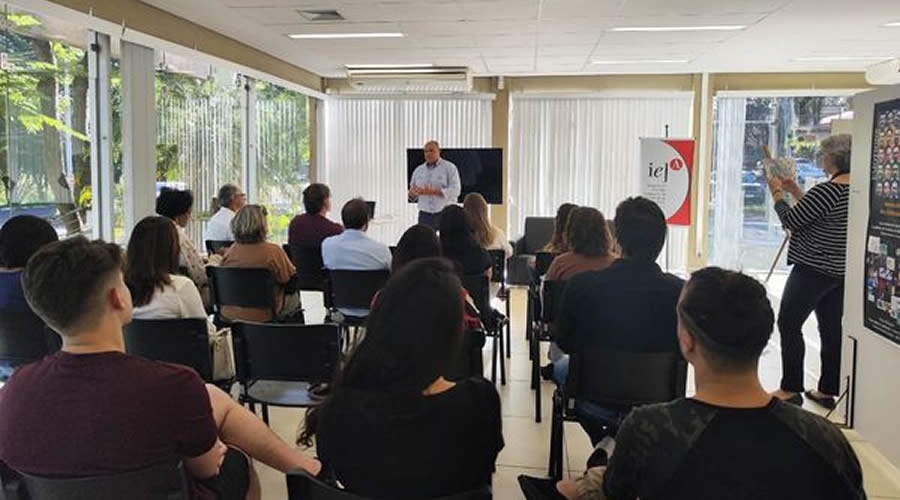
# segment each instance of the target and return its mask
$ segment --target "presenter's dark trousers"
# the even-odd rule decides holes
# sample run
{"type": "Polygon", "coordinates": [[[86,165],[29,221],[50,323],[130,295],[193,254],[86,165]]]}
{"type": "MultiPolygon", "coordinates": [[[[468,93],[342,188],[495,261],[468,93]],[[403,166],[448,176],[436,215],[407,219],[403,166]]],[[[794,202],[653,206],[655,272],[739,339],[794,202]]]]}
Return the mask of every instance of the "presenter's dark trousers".
{"type": "Polygon", "coordinates": [[[441,219],[441,213],[432,213],[420,211],[418,217],[418,223],[424,225],[428,226],[434,229],[435,231],[439,230],[440,221],[441,219]]]}
{"type": "Polygon", "coordinates": [[[841,356],[844,279],[827,275],[803,264],[795,264],[788,278],[782,298],[777,322],[781,341],[783,372],[781,387],[785,391],[799,393],[804,391],[804,366],[805,344],[801,328],[812,312],[816,313],[821,342],[821,372],[818,387],[819,392],[831,395],[839,395],[840,362],[841,356]]]}

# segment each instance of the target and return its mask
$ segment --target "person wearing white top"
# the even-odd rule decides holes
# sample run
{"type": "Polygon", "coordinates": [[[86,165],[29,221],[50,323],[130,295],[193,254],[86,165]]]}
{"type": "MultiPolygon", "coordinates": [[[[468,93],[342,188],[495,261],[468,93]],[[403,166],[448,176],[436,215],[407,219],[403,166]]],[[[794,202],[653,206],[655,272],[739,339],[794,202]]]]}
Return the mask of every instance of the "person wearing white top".
{"type": "Polygon", "coordinates": [[[246,194],[241,191],[240,188],[232,184],[225,184],[220,189],[217,197],[219,209],[207,222],[205,234],[205,240],[218,241],[234,241],[234,236],[231,229],[231,222],[237,211],[246,204],[246,194]]]}
{"type": "Polygon", "coordinates": [[[424,147],[425,162],[415,169],[411,178],[408,199],[417,203],[419,212],[418,223],[429,226],[437,230],[440,224],[440,213],[447,206],[456,204],[461,191],[461,184],[458,168],[453,163],[440,158],[440,146],[437,141],[431,140],[424,147]]]}

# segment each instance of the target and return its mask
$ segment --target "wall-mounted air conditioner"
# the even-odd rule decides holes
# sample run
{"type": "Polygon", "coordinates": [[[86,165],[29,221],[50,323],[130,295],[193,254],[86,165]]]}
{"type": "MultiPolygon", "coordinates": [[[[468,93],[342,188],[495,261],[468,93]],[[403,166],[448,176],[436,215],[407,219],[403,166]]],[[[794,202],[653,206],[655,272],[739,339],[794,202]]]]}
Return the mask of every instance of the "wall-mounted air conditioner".
{"type": "Polygon", "coordinates": [[[467,68],[455,67],[429,67],[425,68],[391,69],[348,69],[349,84],[356,92],[367,93],[397,93],[401,94],[444,93],[463,93],[472,91],[472,78],[467,68]]]}
{"type": "Polygon", "coordinates": [[[865,76],[868,83],[874,85],[889,85],[900,84],[900,59],[895,58],[868,67],[865,76]]]}

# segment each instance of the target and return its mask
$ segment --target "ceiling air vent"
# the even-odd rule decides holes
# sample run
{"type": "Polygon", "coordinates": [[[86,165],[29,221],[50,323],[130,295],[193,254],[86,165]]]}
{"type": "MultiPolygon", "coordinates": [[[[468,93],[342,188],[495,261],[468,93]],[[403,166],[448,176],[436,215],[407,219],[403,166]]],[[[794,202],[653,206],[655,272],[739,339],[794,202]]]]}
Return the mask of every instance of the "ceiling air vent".
{"type": "Polygon", "coordinates": [[[346,19],[336,10],[330,9],[311,9],[307,10],[298,10],[298,13],[307,20],[313,22],[336,21],[342,21],[346,19]]]}

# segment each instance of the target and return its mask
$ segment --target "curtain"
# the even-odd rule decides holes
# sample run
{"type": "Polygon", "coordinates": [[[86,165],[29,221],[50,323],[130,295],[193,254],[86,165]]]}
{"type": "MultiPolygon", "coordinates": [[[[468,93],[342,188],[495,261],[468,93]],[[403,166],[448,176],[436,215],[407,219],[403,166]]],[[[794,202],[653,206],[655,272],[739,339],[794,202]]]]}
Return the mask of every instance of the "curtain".
{"type": "MultiPolygon", "coordinates": [[[[670,137],[683,138],[691,136],[692,98],[691,93],[672,92],[658,95],[612,96],[602,94],[569,96],[514,95],[511,104],[509,199],[508,220],[511,237],[518,238],[524,233],[524,221],[527,216],[553,216],[558,206],[565,202],[596,207],[612,220],[618,202],[640,193],[640,137],[662,137],[668,124],[670,137]]],[[[669,249],[665,249],[660,259],[661,265],[675,269],[685,269],[687,228],[671,227],[669,233],[669,249]]]]}
{"type": "Polygon", "coordinates": [[[327,183],[332,188],[333,219],[340,220],[339,210],[345,202],[357,196],[376,202],[376,217],[370,224],[369,233],[372,237],[389,245],[395,245],[405,230],[416,222],[417,213],[415,205],[407,202],[407,148],[422,148],[427,140],[436,139],[444,148],[489,147],[491,143],[491,100],[482,96],[455,98],[417,97],[335,97],[325,101],[325,158],[319,170],[319,181],[327,183]]]}
{"type": "Polygon", "coordinates": [[[743,238],[744,195],[743,191],[742,174],[744,151],[746,112],[746,99],[741,97],[725,97],[716,99],[713,177],[714,186],[711,191],[711,200],[712,226],[709,231],[716,236],[711,241],[710,263],[724,268],[737,269],[741,267],[741,242],[743,238]]]}

